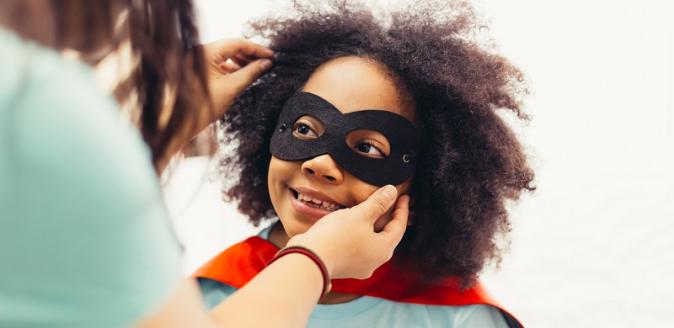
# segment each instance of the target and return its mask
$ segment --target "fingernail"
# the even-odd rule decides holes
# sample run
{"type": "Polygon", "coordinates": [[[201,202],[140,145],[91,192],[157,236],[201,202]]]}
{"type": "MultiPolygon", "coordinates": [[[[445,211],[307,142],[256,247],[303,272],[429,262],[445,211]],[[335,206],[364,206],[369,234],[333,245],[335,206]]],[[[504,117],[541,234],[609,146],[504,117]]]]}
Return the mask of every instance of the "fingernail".
{"type": "Polygon", "coordinates": [[[390,199],[395,197],[396,190],[395,187],[391,186],[392,185],[388,185],[383,188],[382,192],[384,196],[390,199]]]}
{"type": "Polygon", "coordinates": [[[268,59],[263,59],[260,65],[263,70],[265,70],[269,69],[272,65],[272,61],[268,59]]]}

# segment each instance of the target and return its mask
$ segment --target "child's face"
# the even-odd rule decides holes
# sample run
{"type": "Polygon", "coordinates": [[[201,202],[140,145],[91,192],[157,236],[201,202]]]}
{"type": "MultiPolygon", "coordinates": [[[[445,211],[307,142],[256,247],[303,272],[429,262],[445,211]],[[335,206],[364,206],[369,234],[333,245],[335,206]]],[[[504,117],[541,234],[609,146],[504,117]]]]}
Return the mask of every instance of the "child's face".
{"type": "MultiPolygon", "coordinates": [[[[338,165],[328,153],[302,161],[285,161],[272,156],[269,167],[268,182],[270,197],[274,208],[280,219],[286,233],[290,237],[304,232],[323,216],[339,208],[354,206],[362,202],[378,188],[355,177],[338,165]],[[322,201],[320,205],[316,204],[316,199],[322,201]]],[[[358,57],[342,57],[330,61],[320,66],[309,78],[302,90],[320,96],[345,113],[368,109],[380,109],[401,115],[414,123],[414,109],[407,97],[400,97],[401,91],[378,63],[358,57]]],[[[365,156],[376,157],[389,155],[391,146],[386,137],[380,133],[370,130],[359,130],[348,135],[347,144],[365,156]]],[[[321,122],[309,116],[304,116],[299,119],[292,128],[293,135],[302,138],[314,138],[320,135],[325,128],[321,122]]],[[[407,193],[412,178],[396,186],[400,194],[407,193]]],[[[376,223],[376,229],[383,227],[388,220],[384,218],[376,223]]]]}

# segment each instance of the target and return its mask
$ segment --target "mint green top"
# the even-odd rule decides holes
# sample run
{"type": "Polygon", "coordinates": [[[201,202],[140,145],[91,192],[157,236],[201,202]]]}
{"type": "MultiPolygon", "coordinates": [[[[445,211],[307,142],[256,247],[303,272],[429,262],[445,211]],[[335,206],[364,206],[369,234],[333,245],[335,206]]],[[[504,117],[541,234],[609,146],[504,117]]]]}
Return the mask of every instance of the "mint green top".
{"type": "Polygon", "coordinates": [[[170,226],[157,179],[151,164],[150,155],[137,130],[119,115],[116,102],[99,89],[88,66],[64,59],[53,51],[19,39],[15,34],[0,28],[0,327],[118,327],[130,325],[156,308],[180,280],[180,249],[170,226]]]}

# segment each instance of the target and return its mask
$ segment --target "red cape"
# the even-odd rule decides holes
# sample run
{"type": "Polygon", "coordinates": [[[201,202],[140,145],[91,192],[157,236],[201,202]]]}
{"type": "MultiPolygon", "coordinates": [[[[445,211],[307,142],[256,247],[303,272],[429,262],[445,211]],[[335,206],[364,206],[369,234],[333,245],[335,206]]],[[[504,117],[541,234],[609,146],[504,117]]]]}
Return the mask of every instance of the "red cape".
{"type": "MultiPolygon", "coordinates": [[[[422,283],[418,276],[412,272],[399,270],[391,262],[387,262],[376,270],[370,278],[364,280],[352,279],[336,279],[332,281],[332,291],[334,292],[381,298],[397,302],[431,305],[459,306],[483,304],[499,308],[510,327],[524,327],[519,321],[490,297],[479,281],[469,289],[461,290],[458,277],[449,277],[432,284],[422,283]]],[[[204,278],[214,280],[236,288],[241,288],[265,268],[268,262],[279,250],[274,244],[260,237],[251,237],[225,250],[204,265],[193,274],[194,278],[204,278]]]]}

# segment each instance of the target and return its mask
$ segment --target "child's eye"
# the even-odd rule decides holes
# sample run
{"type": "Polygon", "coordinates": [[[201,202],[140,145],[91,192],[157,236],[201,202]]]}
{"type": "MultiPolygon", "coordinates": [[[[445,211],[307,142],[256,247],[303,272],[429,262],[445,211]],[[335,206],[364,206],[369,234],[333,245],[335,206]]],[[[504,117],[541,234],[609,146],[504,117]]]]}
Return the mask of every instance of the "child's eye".
{"type": "Polygon", "coordinates": [[[356,144],[354,148],[359,152],[363,153],[369,157],[380,158],[385,158],[384,153],[373,144],[369,142],[365,141],[361,141],[356,144]]]}
{"type": "Polygon", "coordinates": [[[302,122],[297,122],[293,128],[293,134],[297,137],[301,139],[314,139],[318,137],[318,135],[309,125],[302,122]]]}

